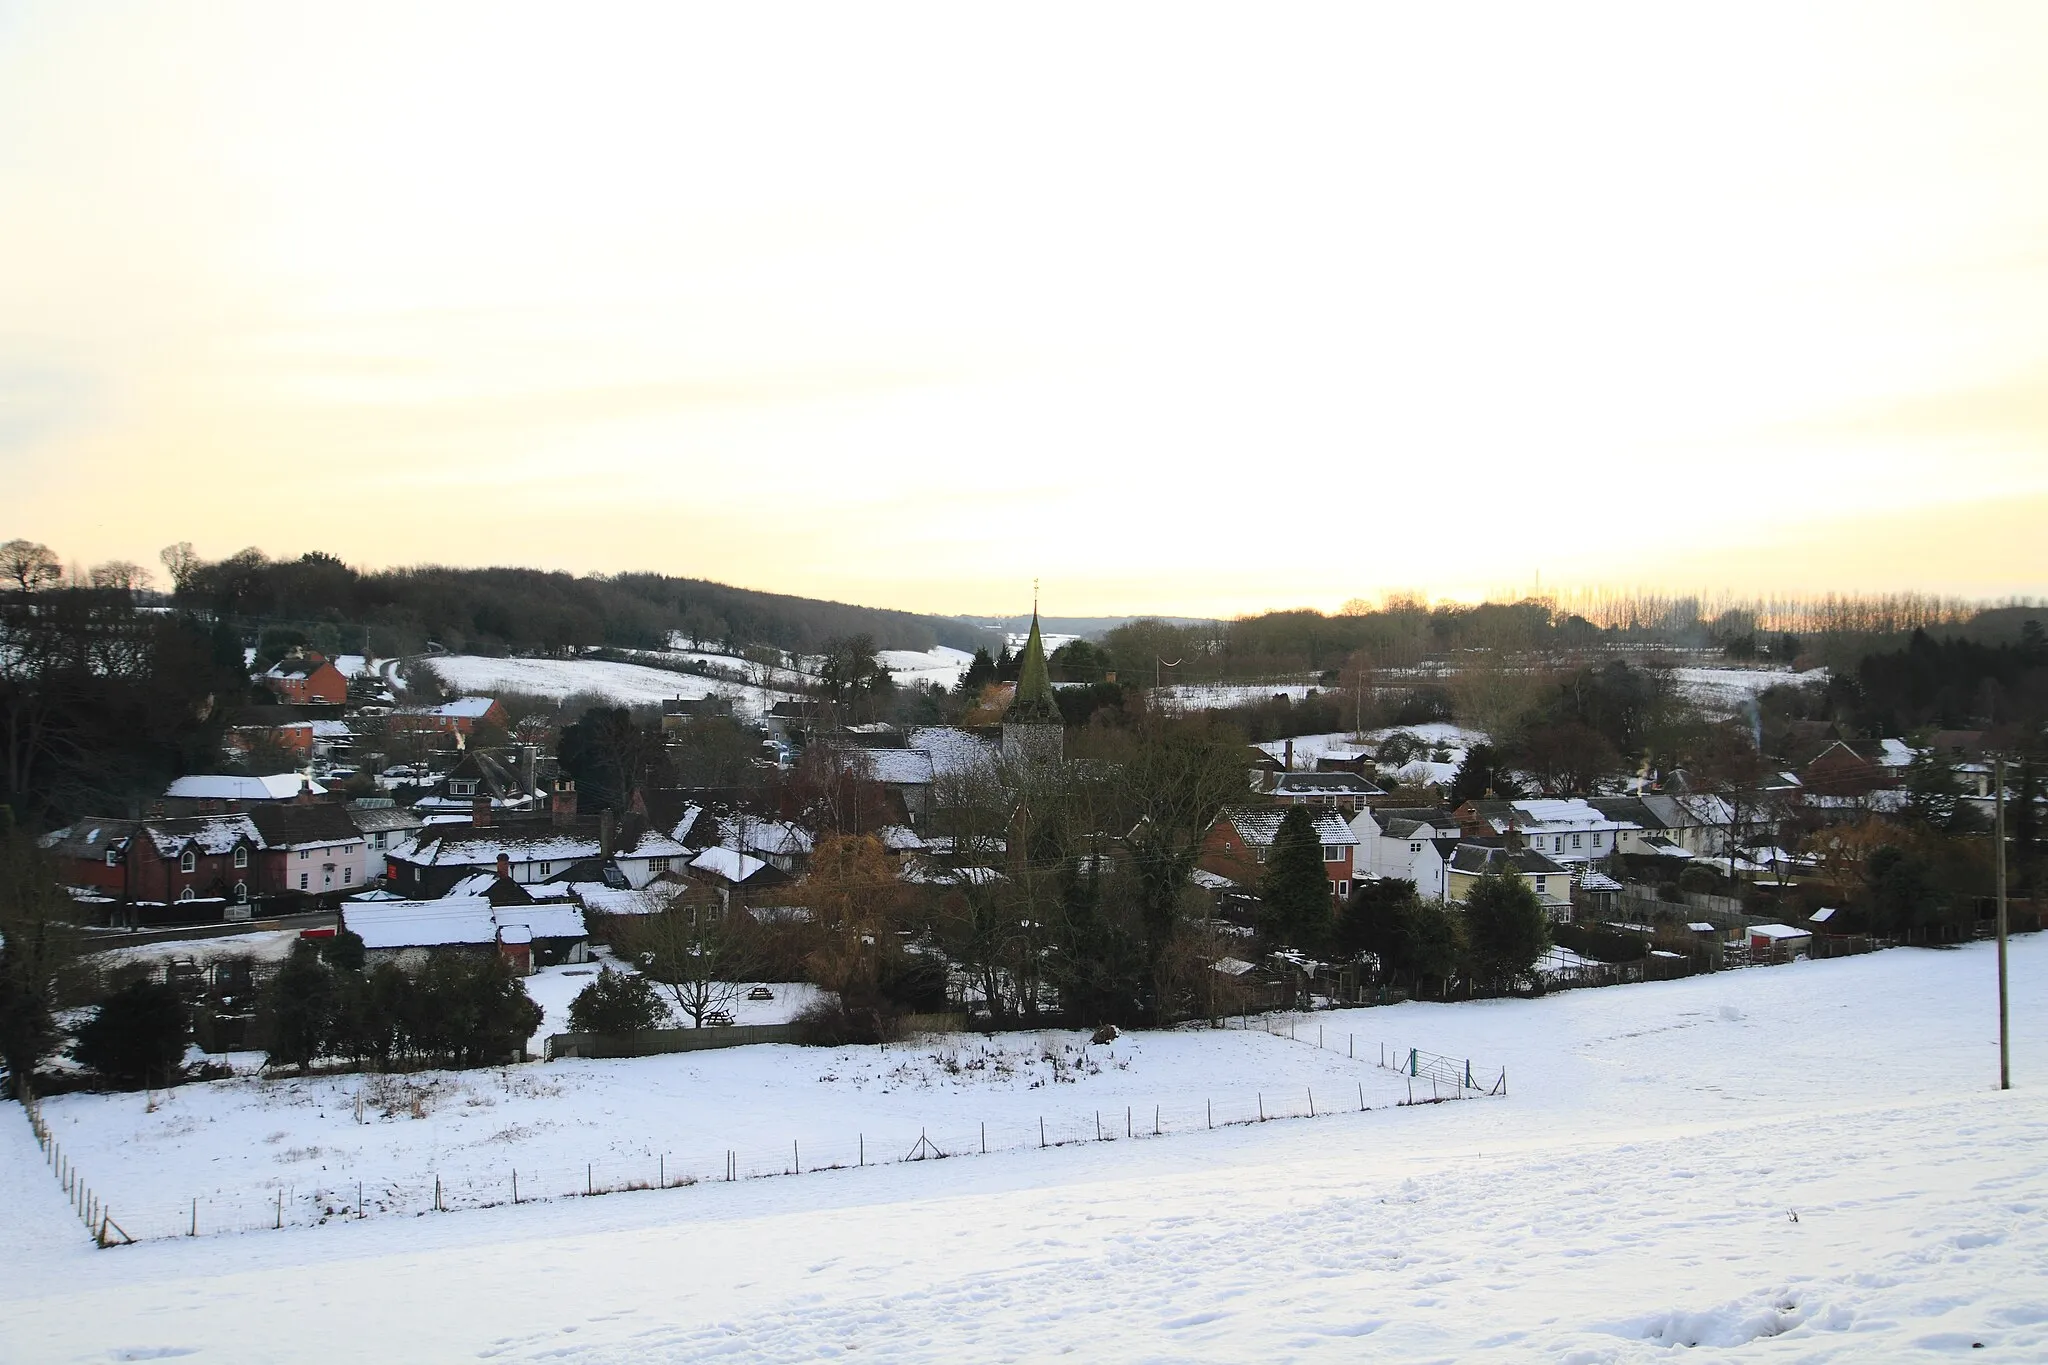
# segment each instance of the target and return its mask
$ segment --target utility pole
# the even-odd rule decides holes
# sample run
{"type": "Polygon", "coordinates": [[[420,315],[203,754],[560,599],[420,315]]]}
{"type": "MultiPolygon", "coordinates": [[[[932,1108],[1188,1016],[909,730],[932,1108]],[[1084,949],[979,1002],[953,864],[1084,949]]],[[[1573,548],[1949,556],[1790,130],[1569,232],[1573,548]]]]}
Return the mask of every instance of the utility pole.
{"type": "Polygon", "coordinates": [[[2007,962],[2007,937],[2008,933],[2005,824],[2004,764],[2001,757],[1994,760],[1995,807],[1995,864],[1997,907],[1996,923],[2000,1064],[2000,1090],[2010,1090],[2009,1025],[2007,962]]]}

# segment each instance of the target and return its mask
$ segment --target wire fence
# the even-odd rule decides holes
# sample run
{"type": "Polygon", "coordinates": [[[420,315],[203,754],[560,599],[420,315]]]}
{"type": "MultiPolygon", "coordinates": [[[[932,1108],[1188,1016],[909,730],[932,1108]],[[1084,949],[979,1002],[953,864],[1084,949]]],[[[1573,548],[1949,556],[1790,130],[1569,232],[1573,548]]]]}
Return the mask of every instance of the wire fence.
{"type": "MultiPolygon", "coordinates": [[[[1404,1076],[1402,1093],[1360,1078],[1226,1096],[1017,1116],[853,1133],[834,1141],[793,1139],[785,1146],[754,1145],[613,1153],[578,1162],[506,1160],[396,1176],[349,1173],[311,1183],[282,1182],[252,1189],[218,1189],[152,1208],[127,1208],[125,1225],[117,1228],[80,1181],[75,1202],[102,1246],[127,1242],[310,1226],[373,1217],[406,1216],[830,1172],[1087,1144],[1155,1140],[1226,1128],[1506,1094],[1505,1070],[1487,1085],[1478,1084],[1469,1061],[1347,1035],[1327,1037],[1319,1025],[1311,1036],[1297,1016],[1251,1015],[1217,1022],[1216,1027],[1251,1029],[1344,1055],[1361,1066],[1404,1076]]],[[[46,1148],[55,1147],[34,1108],[30,1118],[46,1148]]],[[[359,1100],[356,1119],[374,1122],[359,1100]]]]}
{"type": "Polygon", "coordinates": [[[132,1243],[136,1240],[117,1224],[103,1201],[83,1178],[52,1134],[43,1119],[39,1100],[25,1076],[16,1076],[16,1097],[24,1109],[34,1136],[51,1170],[72,1206],[73,1211],[100,1247],[132,1243]]]}

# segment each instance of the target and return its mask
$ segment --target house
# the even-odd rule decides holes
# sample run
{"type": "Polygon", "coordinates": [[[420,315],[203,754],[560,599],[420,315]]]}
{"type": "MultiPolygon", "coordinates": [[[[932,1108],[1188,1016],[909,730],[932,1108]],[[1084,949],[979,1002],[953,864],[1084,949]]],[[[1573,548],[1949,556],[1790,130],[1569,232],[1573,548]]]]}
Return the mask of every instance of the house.
{"type": "Polygon", "coordinates": [[[418,898],[445,896],[461,880],[480,871],[496,871],[518,883],[601,881],[623,888],[640,888],[690,857],[683,844],[630,818],[615,836],[608,815],[596,820],[522,817],[483,824],[427,824],[413,841],[393,847],[386,855],[386,874],[395,891],[418,898]]]}
{"type": "MultiPolygon", "coordinates": [[[[1256,884],[1286,811],[1276,807],[1250,807],[1228,812],[1210,827],[1199,861],[1200,868],[1247,886],[1256,884]]],[[[1318,809],[1314,817],[1320,843],[1325,876],[1329,882],[1334,905],[1340,910],[1356,876],[1354,857],[1359,838],[1338,812],[1318,809]]]]}
{"type": "Polygon", "coordinates": [[[1311,772],[1283,772],[1276,775],[1267,791],[1281,805],[1307,805],[1347,812],[1355,812],[1365,809],[1372,798],[1386,795],[1384,789],[1355,772],[1335,770],[1311,772]]]}
{"type": "Polygon", "coordinates": [[[1453,848],[1462,830],[1450,809],[1439,807],[1385,807],[1376,810],[1368,807],[1352,817],[1349,823],[1359,841],[1354,858],[1355,876],[1410,881],[1423,896],[1441,900],[1446,894],[1445,868],[1446,852],[1436,845],[1448,839],[1453,848]]]}
{"type": "Polygon", "coordinates": [[[1798,777],[1808,791],[1822,797],[1862,797],[1878,790],[1896,787],[1899,766],[1881,741],[1837,740],[1799,771],[1798,777]]]}
{"type": "Polygon", "coordinates": [[[1488,840],[1515,834],[1523,836],[1528,847],[1562,863],[1580,865],[1624,851],[1627,837],[1638,829],[1632,822],[1615,817],[1584,798],[1541,798],[1537,799],[1488,799],[1468,801],[1456,811],[1462,831],[1470,838],[1488,840]]]}
{"type": "Polygon", "coordinates": [[[1571,920],[1571,870],[1535,849],[1477,844],[1467,841],[1456,846],[1449,861],[1447,900],[1463,903],[1476,880],[1489,873],[1509,873],[1528,885],[1553,918],[1563,923],[1571,920]]]}
{"type": "Polygon", "coordinates": [[[348,699],[348,678],[325,656],[310,651],[286,656],[259,677],[260,682],[282,701],[293,704],[341,705],[348,699]]]}
{"type": "Polygon", "coordinates": [[[434,956],[449,953],[484,956],[496,951],[521,975],[530,975],[537,966],[587,961],[587,934],[582,910],[573,904],[495,907],[484,897],[445,897],[440,899],[351,902],[342,906],[341,927],[361,937],[369,964],[392,962],[409,971],[420,969],[434,956]]]}
{"type": "Polygon", "coordinates": [[[185,923],[250,918],[250,902],[269,887],[262,885],[264,841],[250,817],[241,813],[141,821],[135,824],[117,849],[109,848],[100,855],[103,865],[120,869],[120,907],[113,912],[117,922],[132,926],[162,923],[185,923]]]}
{"type": "Polygon", "coordinates": [[[473,749],[467,751],[454,767],[437,779],[428,793],[413,802],[414,808],[426,814],[472,812],[481,801],[493,812],[529,811],[534,808],[539,795],[512,766],[487,753],[473,749]]]}
{"type": "Polygon", "coordinates": [[[685,872],[715,892],[722,909],[728,910],[744,895],[785,883],[789,879],[765,859],[756,858],[727,847],[715,846],[702,850],[686,864],[685,872]]]}
{"type": "Polygon", "coordinates": [[[315,730],[313,721],[283,721],[274,725],[238,725],[230,727],[223,736],[223,749],[232,762],[266,750],[287,754],[299,761],[310,761],[315,755],[315,730]]]}
{"type": "Polygon", "coordinates": [[[936,778],[936,768],[931,752],[924,750],[881,748],[849,748],[839,752],[851,771],[886,788],[900,801],[909,823],[914,826],[922,824],[931,809],[931,791],[936,778]]]}
{"type": "Polygon", "coordinates": [[[407,727],[466,738],[480,725],[488,725],[500,729],[506,728],[507,718],[504,709],[495,699],[484,697],[462,697],[436,706],[403,708],[393,713],[393,720],[407,727]]]}
{"type": "Polygon", "coordinates": [[[326,788],[300,772],[262,776],[250,776],[227,774],[185,776],[174,780],[165,791],[163,801],[167,812],[173,815],[221,814],[245,811],[261,804],[294,802],[309,803],[326,794],[326,788]]]}
{"type": "Polygon", "coordinates": [[[679,697],[662,700],[662,727],[665,734],[673,735],[681,732],[696,720],[715,717],[728,718],[733,716],[732,698],[712,695],[693,699],[679,697]]]}
{"type": "Polygon", "coordinates": [[[366,843],[367,876],[373,878],[382,874],[385,853],[398,844],[411,841],[426,824],[426,816],[411,809],[399,806],[389,797],[354,800],[345,807],[366,843]]]}
{"type": "Polygon", "coordinates": [[[314,896],[345,894],[362,888],[382,865],[371,860],[368,843],[346,807],[329,802],[304,805],[290,804],[259,807],[246,816],[262,837],[265,891],[293,891],[314,896]]]}

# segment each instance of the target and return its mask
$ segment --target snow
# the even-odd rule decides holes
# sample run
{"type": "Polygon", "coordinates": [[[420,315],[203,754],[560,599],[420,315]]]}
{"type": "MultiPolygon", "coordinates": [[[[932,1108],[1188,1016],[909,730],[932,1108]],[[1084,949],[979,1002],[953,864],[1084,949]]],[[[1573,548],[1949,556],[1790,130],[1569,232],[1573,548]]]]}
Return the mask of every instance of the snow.
{"type": "Polygon", "coordinates": [[[939,645],[930,651],[890,650],[877,651],[877,660],[890,671],[899,686],[923,684],[941,687],[949,691],[956,688],[973,659],[973,653],[939,645]]]}
{"type": "MultiPolygon", "coordinates": [[[[864,1358],[914,1362],[983,1359],[1662,1361],[1680,1344],[1744,1359],[2037,1361],[2048,1354],[2048,1100],[2032,1062],[2048,1044],[2048,943],[2036,934],[2013,942],[2018,1090],[1997,1092],[1990,946],[1891,952],[1519,1000],[1333,1012],[1302,1019],[1295,1042],[1250,1031],[1138,1034],[1084,1049],[1098,1070],[1051,1082],[1028,1034],[871,1049],[748,1048],[619,1062],[564,1062],[458,1074],[225,1081],[146,1096],[61,1096],[44,1107],[69,1156],[115,1213],[151,1230],[182,1233],[199,1196],[201,1232],[238,1219],[265,1230],[92,1250],[20,1120],[0,1121],[0,1358],[56,1362],[173,1356],[260,1361],[479,1357],[577,1361],[864,1358]],[[1508,1068],[1509,1097],[1356,1113],[1355,1083],[1378,1105],[1406,1083],[1341,1051],[1351,1032],[1508,1068]],[[438,1171],[457,1210],[267,1230],[277,1188],[300,1219],[322,1189],[353,1203],[353,1168],[373,1200],[425,1210],[438,1171]],[[1322,1118],[1206,1129],[1203,1097],[1302,1113],[1312,1084],[1322,1118]],[[691,1188],[575,1199],[582,1185],[703,1173],[691,1188]],[[731,1149],[744,1176],[803,1168],[801,1177],[717,1181],[731,1149]],[[922,1132],[958,1159],[905,1163],[922,1132]],[[500,1207],[514,1162],[536,1203],[500,1207]],[[869,1170],[815,1171],[855,1156],[862,1133],[869,1170]],[[1036,1115],[1072,1143],[1040,1151],[1036,1115]],[[1146,1133],[1151,1102],[1170,1136],[1146,1133]]],[[[1079,1035],[1047,1035],[1067,1058],[1079,1035]]]]}
{"type": "Polygon", "coordinates": [[[1749,669],[1698,667],[1682,667],[1671,670],[1672,679],[1681,694],[1711,712],[1722,715],[1731,715],[1743,710],[1753,698],[1769,688],[1784,685],[1799,686],[1824,684],[1830,675],[1824,667],[1796,673],[1790,669],[1749,669]]]}
{"type": "Polygon", "coordinates": [[[733,698],[736,712],[757,716],[769,705],[792,694],[740,683],[640,665],[600,660],[558,660],[449,655],[432,658],[430,666],[448,688],[468,693],[516,692],[559,700],[578,694],[595,694],[621,705],[654,705],[673,698],[699,699],[713,695],[733,698]]]}
{"type": "Polygon", "coordinates": [[[101,949],[98,945],[105,940],[94,939],[92,955],[107,967],[144,963],[159,965],[175,958],[189,959],[203,965],[222,960],[245,957],[264,962],[278,962],[288,957],[301,935],[297,929],[287,929],[159,941],[101,949]]]}
{"type": "Polygon", "coordinates": [[[244,776],[227,774],[186,776],[175,779],[165,791],[165,797],[174,799],[255,801],[292,799],[304,792],[314,796],[325,795],[325,788],[302,774],[287,773],[265,776],[244,776]]]}

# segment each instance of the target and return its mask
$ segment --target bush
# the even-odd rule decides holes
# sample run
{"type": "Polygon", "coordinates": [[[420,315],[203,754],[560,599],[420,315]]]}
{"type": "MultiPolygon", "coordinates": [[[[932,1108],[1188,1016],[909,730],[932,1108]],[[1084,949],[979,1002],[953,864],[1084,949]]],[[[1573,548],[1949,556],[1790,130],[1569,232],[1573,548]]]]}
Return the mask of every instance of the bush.
{"type": "Polygon", "coordinates": [[[290,957],[265,989],[258,1005],[258,1035],[263,1041],[269,1066],[291,1065],[303,1072],[319,1057],[331,1051],[340,994],[334,973],[309,940],[297,942],[290,957]]]}
{"type": "Polygon", "coordinates": [[[660,1027],[667,1022],[668,1010],[651,983],[642,976],[614,971],[607,965],[572,1001],[569,1011],[570,1028],[575,1032],[624,1037],[660,1027]]]}
{"type": "Polygon", "coordinates": [[[106,999],[91,1020],[80,1029],[71,1056],[118,1088],[173,1085],[181,1076],[190,1014],[174,987],[153,980],[130,983],[106,999]]]}
{"type": "Polygon", "coordinates": [[[1548,915],[1533,890],[1519,877],[1503,872],[1490,872],[1477,879],[1466,897],[1465,916],[1470,955],[1475,975],[1495,990],[1506,990],[1530,972],[1541,953],[1550,944],[1548,915]]]}
{"type": "Polygon", "coordinates": [[[1725,894],[1726,880],[1717,869],[1703,862],[1695,861],[1686,866],[1679,875],[1678,886],[1682,891],[1704,894],[1725,894]]]}
{"type": "Polygon", "coordinates": [[[808,1007],[793,1021],[800,1030],[802,1044],[814,1046],[837,1046],[893,1042],[899,1035],[898,1020],[880,1008],[866,1007],[854,1008],[834,998],[819,1001],[808,1007]]]}

